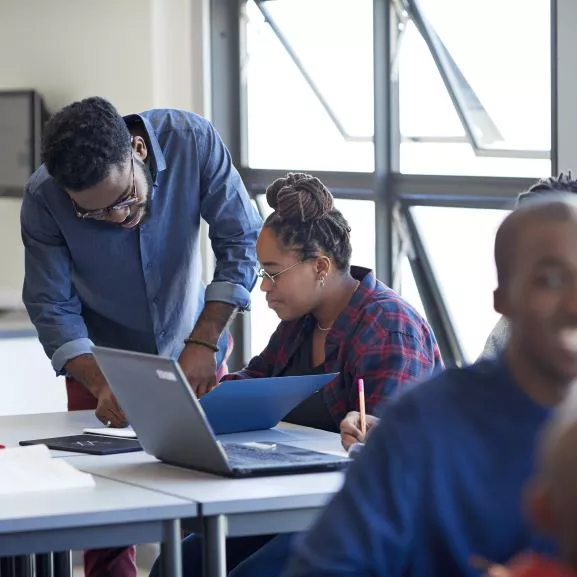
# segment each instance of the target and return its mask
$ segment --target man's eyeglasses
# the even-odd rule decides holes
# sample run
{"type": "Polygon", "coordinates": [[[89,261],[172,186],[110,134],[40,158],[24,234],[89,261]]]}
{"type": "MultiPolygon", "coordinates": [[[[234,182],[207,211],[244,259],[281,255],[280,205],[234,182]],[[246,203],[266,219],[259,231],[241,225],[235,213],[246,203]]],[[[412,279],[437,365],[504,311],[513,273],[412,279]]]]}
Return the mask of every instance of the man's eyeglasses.
{"type": "Polygon", "coordinates": [[[130,191],[119,199],[112,205],[106,208],[94,210],[87,210],[80,208],[72,198],[71,200],[78,218],[87,219],[104,220],[113,212],[123,210],[139,202],[139,198],[136,191],[135,176],[134,157],[132,153],[131,156],[132,185],[130,191]]]}
{"type": "Polygon", "coordinates": [[[272,274],[268,273],[264,268],[258,267],[256,272],[259,278],[263,280],[269,280],[275,287],[276,283],[275,279],[284,273],[292,269],[313,257],[309,257],[297,262],[276,273],[272,274]]]}

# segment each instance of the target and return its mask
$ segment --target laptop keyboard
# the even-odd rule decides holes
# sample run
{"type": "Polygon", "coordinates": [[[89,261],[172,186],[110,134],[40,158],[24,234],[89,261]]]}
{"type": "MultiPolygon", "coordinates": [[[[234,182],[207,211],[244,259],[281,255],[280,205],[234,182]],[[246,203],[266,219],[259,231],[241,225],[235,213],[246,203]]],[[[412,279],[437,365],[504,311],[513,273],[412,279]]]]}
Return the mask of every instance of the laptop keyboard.
{"type": "Polygon", "coordinates": [[[276,448],[259,448],[240,444],[230,443],[224,445],[225,450],[231,464],[244,464],[256,462],[266,464],[311,463],[311,453],[297,454],[290,452],[290,448],[286,447],[287,451],[281,449],[285,448],[276,444],[276,448]]]}

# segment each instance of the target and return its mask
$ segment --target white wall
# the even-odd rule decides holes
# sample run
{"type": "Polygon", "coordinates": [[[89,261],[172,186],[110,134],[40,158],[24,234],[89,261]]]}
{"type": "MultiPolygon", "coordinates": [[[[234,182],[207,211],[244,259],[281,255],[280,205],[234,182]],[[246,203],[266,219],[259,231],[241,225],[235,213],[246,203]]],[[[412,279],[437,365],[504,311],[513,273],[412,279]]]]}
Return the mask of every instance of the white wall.
{"type": "Polygon", "coordinates": [[[0,309],[19,309],[23,308],[21,297],[22,283],[24,268],[22,243],[20,239],[19,215],[21,200],[4,198],[0,200],[0,309]]]}
{"type": "MultiPolygon", "coordinates": [[[[202,25],[207,18],[206,0],[51,0],[0,0],[0,89],[34,88],[43,95],[50,110],[54,111],[71,101],[92,95],[100,95],[111,100],[123,114],[153,107],[179,107],[205,113],[206,40],[208,32],[202,25]]],[[[17,215],[14,205],[0,201],[0,260],[3,264],[0,280],[0,296],[19,301],[19,289],[15,293],[13,287],[20,285],[22,251],[13,221],[17,215]]]]}
{"type": "MultiPolygon", "coordinates": [[[[207,0],[0,0],[0,89],[35,89],[43,95],[49,110],[55,111],[72,101],[93,95],[100,95],[112,101],[123,114],[155,107],[178,107],[206,114],[207,92],[206,78],[208,30],[202,24],[207,21],[207,0]]],[[[19,304],[23,271],[23,257],[18,224],[19,200],[0,199],[0,306],[19,304]]],[[[31,362],[41,368],[29,374],[29,379],[55,381],[50,369],[36,348],[31,362]]],[[[27,372],[19,367],[20,374],[3,375],[1,388],[24,386],[27,372]]],[[[52,408],[64,398],[60,393],[46,404],[52,408]]],[[[14,340],[10,345],[11,356],[18,343],[14,340]]],[[[31,357],[29,349],[23,356],[31,357]]],[[[50,391],[50,386],[39,389],[50,391]]]]}

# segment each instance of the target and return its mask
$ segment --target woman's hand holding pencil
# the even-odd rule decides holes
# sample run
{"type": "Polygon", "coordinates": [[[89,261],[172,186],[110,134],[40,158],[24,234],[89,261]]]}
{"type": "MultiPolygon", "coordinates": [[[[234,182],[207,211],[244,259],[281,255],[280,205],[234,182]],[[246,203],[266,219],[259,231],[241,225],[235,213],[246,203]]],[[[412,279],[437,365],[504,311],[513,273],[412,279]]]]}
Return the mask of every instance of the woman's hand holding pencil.
{"type": "Polygon", "coordinates": [[[340,427],[341,441],[343,446],[347,451],[353,443],[364,443],[372,428],[378,424],[379,420],[378,418],[371,415],[365,415],[366,423],[366,433],[363,435],[361,428],[360,413],[356,411],[351,411],[346,416],[341,423],[340,427]]]}
{"type": "Polygon", "coordinates": [[[364,388],[364,383],[363,379],[358,379],[359,412],[353,411],[348,413],[341,423],[340,427],[341,441],[343,446],[347,451],[354,443],[364,443],[369,432],[380,421],[376,417],[366,414],[364,388]]]}

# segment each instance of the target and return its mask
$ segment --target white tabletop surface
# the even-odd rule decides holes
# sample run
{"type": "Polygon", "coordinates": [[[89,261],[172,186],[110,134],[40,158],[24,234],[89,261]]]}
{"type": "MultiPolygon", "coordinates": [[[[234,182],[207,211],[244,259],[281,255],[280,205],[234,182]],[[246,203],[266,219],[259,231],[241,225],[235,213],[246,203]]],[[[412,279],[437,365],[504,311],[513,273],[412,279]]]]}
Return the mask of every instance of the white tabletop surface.
{"type": "Polygon", "coordinates": [[[250,512],[315,507],[323,506],[331,495],[338,491],[342,484],[343,474],[339,472],[259,477],[247,479],[230,479],[160,463],[153,457],[140,452],[120,455],[112,455],[98,460],[91,457],[81,457],[74,460],[74,466],[81,470],[150,489],[197,502],[202,505],[203,515],[245,513],[250,512]]]}
{"type": "MultiPolygon", "coordinates": [[[[0,416],[0,443],[8,447],[17,446],[20,441],[69,435],[81,434],[84,428],[103,428],[102,424],[94,415],[94,411],[75,411],[69,412],[0,416]]],[[[244,442],[256,440],[290,444],[301,441],[312,441],[333,440],[338,451],[338,436],[328,432],[281,422],[278,427],[265,431],[241,433],[219,436],[219,440],[223,441],[244,442]]],[[[53,451],[53,456],[85,456],[85,454],[53,451]]]]}
{"type": "MultiPolygon", "coordinates": [[[[17,447],[20,441],[54,437],[69,435],[81,434],[83,429],[89,427],[102,427],[102,423],[95,417],[93,411],[77,411],[73,412],[48,413],[4,416],[0,416],[0,443],[8,447],[17,447]]],[[[75,456],[82,454],[57,451],[52,451],[53,456],[75,456]]]]}
{"type": "MultiPolygon", "coordinates": [[[[342,486],[343,474],[339,472],[291,475],[246,479],[230,479],[163,464],[144,452],[102,456],[54,452],[58,456],[75,456],[71,463],[78,469],[113,480],[120,481],[201,504],[203,514],[229,514],[322,506],[342,486]]],[[[91,410],[78,412],[0,417],[0,443],[10,446],[16,446],[20,440],[78,434],[86,427],[92,427],[100,425],[91,410]]],[[[338,434],[282,423],[276,428],[271,430],[220,436],[219,440],[236,442],[259,441],[281,442],[315,450],[337,452],[342,451],[338,434]]]]}
{"type": "Polygon", "coordinates": [[[24,493],[0,497],[0,535],[47,529],[71,528],[104,524],[152,521],[176,519],[197,516],[198,509],[195,503],[104,478],[94,477],[96,485],[91,488],[46,492],[24,493]]]}

